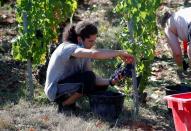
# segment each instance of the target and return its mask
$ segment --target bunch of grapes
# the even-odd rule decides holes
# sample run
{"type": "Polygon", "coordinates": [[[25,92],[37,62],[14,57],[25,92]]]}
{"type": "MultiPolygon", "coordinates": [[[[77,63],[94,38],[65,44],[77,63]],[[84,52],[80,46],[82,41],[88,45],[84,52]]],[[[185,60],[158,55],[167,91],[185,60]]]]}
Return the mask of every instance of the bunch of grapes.
{"type": "Polygon", "coordinates": [[[131,78],[132,77],[132,73],[131,70],[133,67],[133,65],[131,64],[126,64],[124,68],[124,66],[121,65],[123,64],[118,64],[117,68],[114,73],[111,77],[111,79],[118,79],[119,75],[121,75],[123,77],[127,77],[131,78]]]}
{"type": "MultiPolygon", "coordinates": [[[[123,67],[121,63],[119,64],[118,64],[117,68],[114,73],[111,77],[111,79],[115,79],[115,80],[119,78],[119,74],[120,75],[125,78],[128,77],[128,78],[132,78],[132,71],[130,71],[134,68],[132,64],[127,64],[124,66],[123,67]]],[[[138,89],[142,76],[142,75],[140,75],[136,77],[137,81],[137,87],[138,89]]]]}
{"type": "Polygon", "coordinates": [[[132,77],[132,73],[131,70],[133,67],[133,65],[131,64],[126,64],[126,65],[124,69],[122,69],[122,76],[125,77],[132,77]]]}

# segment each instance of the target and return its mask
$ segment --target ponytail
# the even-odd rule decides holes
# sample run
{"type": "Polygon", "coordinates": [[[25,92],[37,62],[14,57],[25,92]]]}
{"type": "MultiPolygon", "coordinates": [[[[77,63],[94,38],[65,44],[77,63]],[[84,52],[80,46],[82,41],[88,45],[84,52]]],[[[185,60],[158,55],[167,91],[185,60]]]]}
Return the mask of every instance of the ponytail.
{"type": "Polygon", "coordinates": [[[70,28],[65,31],[64,36],[64,40],[72,43],[77,44],[78,43],[77,39],[77,35],[75,29],[75,25],[72,25],[70,28]]]}

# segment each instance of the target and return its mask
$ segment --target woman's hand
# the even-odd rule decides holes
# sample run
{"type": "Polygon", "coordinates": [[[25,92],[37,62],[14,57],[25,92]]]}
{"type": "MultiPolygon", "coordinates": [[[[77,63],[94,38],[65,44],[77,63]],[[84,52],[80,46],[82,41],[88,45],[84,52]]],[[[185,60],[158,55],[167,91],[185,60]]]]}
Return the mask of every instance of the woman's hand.
{"type": "Polygon", "coordinates": [[[134,63],[134,57],[133,56],[128,54],[129,53],[124,52],[119,56],[123,61],[124,62],[128,64],[134,63]]]}
{"type": "Polygon", "coordinates": [[[110,85],[114,85],[124,78],[120,73],[114,78],[110,79],[110,85]]]}

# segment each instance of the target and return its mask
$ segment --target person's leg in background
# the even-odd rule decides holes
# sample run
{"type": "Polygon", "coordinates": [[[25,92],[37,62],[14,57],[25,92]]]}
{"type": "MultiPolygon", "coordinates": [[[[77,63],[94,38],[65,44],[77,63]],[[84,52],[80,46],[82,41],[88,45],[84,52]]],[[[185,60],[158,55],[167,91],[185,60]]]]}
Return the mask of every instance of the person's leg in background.
{"type": "Polygon", "coordinates": [[[182,69],[183,71],[183,62],[182,53],[179,40],[178,39],[176,35],[168,28],[166,30],[165,28],[166,37],[167,35],[168,45],[169,45],[171,49],[173,54],[173,58],[174,58],[176,63],[181,71],[182,69]]]}
{"type": "Polygon", "coordinates": [[[169,45],[171,49],[173,54],[173,58],[174,58],[176,63],[178,67],[177,72],[177,74],[181,83],[185,83],[184,75],[183,60],[182,56],[182,52],[179,40],[177,35],[173,32],[172,32],[170,28],[165,28],[165,33],[167,37],[168,42],[168,46],[169,45]]]}
{"type": "Polygon", "coordinates": [[[188,44],[187,40],[184,40],[183,43],[183,50],[184,54],[183,63],[183,70],[186,71],[187,71],[187,70],[189,66],[189,64],[188,55],[189,57],[188,52],[188,44]]]}
{"type": "Polygon", "coordinates": [[[184,40],[183,43],[183,47],[184,55],[186,58],[187,54],[188,42],[184,40]]]}

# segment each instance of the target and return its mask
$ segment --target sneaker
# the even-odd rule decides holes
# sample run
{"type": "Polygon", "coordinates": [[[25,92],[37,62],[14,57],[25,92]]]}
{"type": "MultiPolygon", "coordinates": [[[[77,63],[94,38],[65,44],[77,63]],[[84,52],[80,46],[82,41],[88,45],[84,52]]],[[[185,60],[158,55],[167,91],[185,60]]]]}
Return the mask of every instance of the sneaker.
{"type": "Polygon", "coordinates": [[[72,111],[77,113],[78,112],[83,109],[82,108],[76,101],[75,103],[74,103],[70,105],[64,105],[60,103],[59,105],[58,103],[58,107],[57,112],[59,113],[63,113],[65,111],[72,111]]]}
{"type": "Polygon", "coordinates": [[[59,103],[58,106],[57,112],[60,113],[62,113],[66,111],[76,111],[77,109],[75,103],[70,105],[64,105],[61,103],[59,103]]]}

